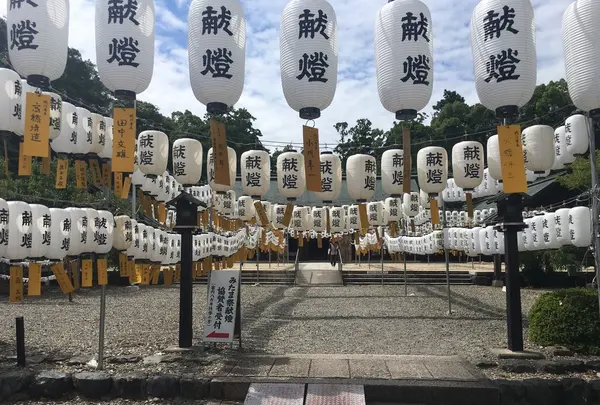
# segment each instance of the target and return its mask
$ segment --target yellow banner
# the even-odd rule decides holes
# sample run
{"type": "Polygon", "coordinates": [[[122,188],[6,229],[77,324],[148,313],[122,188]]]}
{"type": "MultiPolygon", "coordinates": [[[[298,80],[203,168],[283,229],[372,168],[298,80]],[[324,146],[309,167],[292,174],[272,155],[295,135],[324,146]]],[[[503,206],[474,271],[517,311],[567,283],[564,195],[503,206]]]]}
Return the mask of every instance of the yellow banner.
{"type": "Polygon", "coordinates": [[[503,184],[503,190],[505,194],[519,193],[523,193],[527,192],[527,186],[525,166],[522,144],[521,130],[519,125],[512,125],[508,126],[498,126],[498,138],[500,154],[502,178],[503,184]]]}
{"type": "Polygon", "coordinates": [[[107,259],[103,258],[99,258],[101,259],[97,259],[98,281],[98,285],[108,285],[107,263],[107,259]]]}
{"type": "Polygon", "coordinates": [[[114,108],[113,113],[113,142],[112,165],[112,171],[122,173],[132,173],[134,170],[134,159],[136,131],[136,108],[114,108]]]}
{"type": "Polygon", "coordinates": [[[68,173],[68,159],[60,159],[57,161],[56,174],[56,178],[55,189],[66,189],[67,185],[68,173]]]}
{"type": "Polygon", "coordinates": [[[19,147],[19,151],[18,172],[18,176],[30,176],[32,173],[32,156],[26,156],[23,152],[24,148],[24,144],[20,142],[19,147]]]}
{"type": "Polygon", "coordinates": [[[319,142],[319,134],[318,129],[306,126],[303,126],[303,142],[304,148],[303,152],[305,160],[306,190],[316,192],[322,192],[320,155],[319,142]]]}
{"type": "Polygon", "coordinates": [[[77,160],[79,161],[75,161],[76,183],[76,188],[81,189],[87,189],[87,165],[85,161],[77,160]]]}
{"type": "Polygon", "coordinates": [[[30,263],[28,270],[28,296],[41,296],[41,263],[30,263]]]}
{"type": "Polygon", "coordinates": [[[44,158],[49,156],[50,112],[50,96],[42,94],[28,92],[26,95],[26,104],[24,140],[24,155],[32,157],[40,157],[44,158]]]}
{"type": "Polygon", "coordinates": [[[51,269],[56,278],[56,279],[63,294],[68,294],[73,292],[74,290],[72,283],[65,271],[62,263],[58,263],[53,265],[51,269]]]}
{"type": "Polygon", "coordinates": [[[23,300],[23,268],[15,266],[14,267],[10,266],[10,275],[9,298],[9,302],[13,303],[22,302],[23,300]]]}
{"type": "Polygon", "coordinates": [[[359,205],[359,215],[361,223],[361,236],[365,235],[367,231],[369,226],[366,204],[362,203],[360,204],[359,205]]]}
{"type": "Polygon", "coordinates": [[[92,260],[88,259],[84,259],[81,261],[82,271],[82,287],[92,287],[93,285],[93,267],[92,260]]]}

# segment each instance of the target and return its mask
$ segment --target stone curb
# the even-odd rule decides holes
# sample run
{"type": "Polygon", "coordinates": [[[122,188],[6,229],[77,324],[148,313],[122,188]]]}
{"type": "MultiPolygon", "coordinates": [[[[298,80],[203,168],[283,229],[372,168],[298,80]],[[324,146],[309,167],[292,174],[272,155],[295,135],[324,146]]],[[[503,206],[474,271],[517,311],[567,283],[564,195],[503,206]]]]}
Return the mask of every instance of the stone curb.
{"type": "Polygon", "coordinates": [[[482,369],[498,368],[504,371],[512,373],[546,373],[559,375],[571,373],[580,373],[588,371],[600,371],[600,361],[590,360],[585,362],[574,359],[538,360],[506,359],[507,360],[492,361],[482,360],[474,363],[475,367],[482,369]]]}

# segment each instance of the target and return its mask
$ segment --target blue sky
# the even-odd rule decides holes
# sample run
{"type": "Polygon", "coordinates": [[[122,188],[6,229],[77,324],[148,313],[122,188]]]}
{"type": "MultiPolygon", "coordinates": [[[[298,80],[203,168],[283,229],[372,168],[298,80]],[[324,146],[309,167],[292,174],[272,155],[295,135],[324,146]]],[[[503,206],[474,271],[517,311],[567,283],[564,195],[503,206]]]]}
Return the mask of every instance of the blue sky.
{"type": "MultiPolygon", "coordinates": [[[[332,104],[317,122],[322,142],[334,146],[338,138],[333,126],[337,122],[346,121],[352,125],[358,118],[369,118],[379,128],[386,130],[392,126],[394,116],[381,107],[377,93],[374,60],[373,30],[376,13],[388,0],[329,0],[336,12],[338,24],[339,74],[336,95],[332,104]]],[[[241,0],[247,19],[247,46],[246,75],[244,92],[236,107],[246,107],[257,119],[255,124],[263,133],[263,137],[271,148],[291,141],[301,142],[301,126],[304,122],[286,103],[280,83],[279,70],[279,18],[287,0],[241,0]]],[[[139,99],[157,104],[162,113],[168,115],[173,111],[187,109],[202,116],[206,109],[193,97],[188,77],[187,38],[187,17],[190,0],[155,0],[157,12],[156,51],[154,77],[149,89],[140,95],[139,99]]],[[[425,0],[432,13],[435,80],[431,105],[440,99],[444,89],[456,90],[471,103],[478,102],[473,81],[473,71],[469,35],[469,19],[478,0],[425,0]]],[[[538,68],[538,84],[564,77],[561,34],[562,14],[572,0],[532,0],[535,9],[538,68]]],[[[81,51],[84,57],[95,62],[94,13],[94,0],[71,0],[69,45],[81,51]]]]}

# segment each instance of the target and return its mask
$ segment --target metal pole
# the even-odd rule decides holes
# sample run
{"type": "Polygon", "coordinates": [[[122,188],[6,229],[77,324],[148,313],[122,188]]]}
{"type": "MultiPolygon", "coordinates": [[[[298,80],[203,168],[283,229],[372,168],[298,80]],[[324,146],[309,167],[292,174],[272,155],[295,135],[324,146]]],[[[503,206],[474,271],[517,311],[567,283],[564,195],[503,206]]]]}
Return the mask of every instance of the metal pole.
{"type": "Polygon", "coordinates": [[[501,255],[499,254],[494,254],[493,257],[494,271],[494,275],[493,286],[496,287],[502,287],[503,285],[501,274],[502,260],[501,255]]]}
{"type": "Polygon", "coordinates": [[[406,251],[404,252],[403,253],[404,271],[404,295],[407,296],[407,255],[406,251]]]}
{"type": "Polygon", "coordinates": [[[180,292],[179,335],[179,348],[192,348],[193,332],[193,273],[192,269],[193,265],[193,237],[191,228],[185,228],[180,231],[181,235],[181,269],[180,292]]]}
{"type": "MultiPolygon", "coordinates": [[[[448,314],[452,314],[451,293],[450,283],[449,262],[449,252],[446,245],[445,240],[447,238],[444,238],[444,253],[445,257],[446,279],[447,288],[448,304],[448,314]]],[[[442,211],[444,214],[442,220],[443,228],[443,232],[447,232],[446,225],[445,207],[445,203],[442,198],[442,211]]]]}
{"type": "Polygon", "coordinates": [[[589,142],[590,154],[591,176],[592,183],[591,186],[592,210],[592,223],[594,246],[594,256],[599,304],[600,302],[600,249],[599,220],[600,210],[598,198],[598,176],[596,164],[595,141],[595,136],[593,119],[590,115],[589,122],[589,142]]]}
{"type": "Polygon", "coordinates": [[[384,285],[384,247],[383,243],[385,234],[385,231],[383,227],[382,226],[381,245],[380,253],[381,257],[381,285],[384,285]]]}
{"type": "Polygon", "coordinates": [[[17,360],[17,365],[21,367],[26,367],[25,344],[25,338],[24,319],[22,316],[16,318],[16,338],[17,360]]]}
{"type": "Polygon", "coordinates": [[[368,254],[368,267],[370,270],[371,266],[371,251],[369,247],[368,254]]]}
{"type": "MultiPolygon", "coordinates": [[[[98,349],[97,370],[103,370],[104,362],[104,336],[105,328],[106,306],[106,285],[102,285],[101,288],[100,316],[99,325],[99,344],[98,349]]],[[[105,187],[104,194],[105,201],[105,205],[108,209],[110,194],[111,190],[107,187],[105,187]]]]}
{"type": "MultiPolygon", "coordinates": [[[[256,258],[256,267],[257,275],[256,273],[257,278],[256,281],[258,285],[260,282],[259,274],[260,258],[260,246],[259,244],[260,242],[257,243],[256,258]]],[[[258,231],[261,232],[262,232],[262,230],[258,231]]]]}

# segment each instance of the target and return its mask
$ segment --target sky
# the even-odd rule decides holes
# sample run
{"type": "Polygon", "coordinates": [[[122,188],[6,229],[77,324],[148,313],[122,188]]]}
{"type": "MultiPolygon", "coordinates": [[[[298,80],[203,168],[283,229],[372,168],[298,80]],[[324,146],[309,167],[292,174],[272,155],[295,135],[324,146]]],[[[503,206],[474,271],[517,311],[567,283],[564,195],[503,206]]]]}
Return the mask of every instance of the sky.
{"type": "MultiPolygon", "coordinates": [[[[369,118],[377,128],[388,130],[393,124],[394,116],[383,108],[379,100],[376,83],[373,38],[376,13],[388,0],[329,0],[337,15],[339,64],[337,91],[333,102],[316,122],[320,135],[320,142],[334,148],[339,137],[332,125],[346,120],[351,126],[359,118],[369,118]]],[[[290,142],[301,142],[303,120],[287,105],[281,85],[279,61],[279,20],[287,0],[241,0],[245,12],[247,28],[245,87],[237,106],[246,108],[256,117],[255,126],[262,131],[265,146],[274,149],[290,142]]],[[[193,95],[188,77],[187,31],[187,16],[191,0],[155,0],[157,18],[154,75],[150,87],[137,98],[158,105],[162,114],[169,115],[174,111],[189,110],[200,116],[204,116],[205,108],[193,95]]],[[[469,35],[469,20],[478,0],[424,0],[431,12],[434,49],[434,83],[432,100],[424,112],[431,112],[431,105],[441,99],[444,89],[454,90],[463,95],[470,104],[478,102],[473,79],[473,69],[469,35]]],[[[562,15],[572,0],[532,0],[535,11],[538,70],[538,84],[564,77],[561,29],[562,15]]],[[[78,49],[84,58],[95,63],[94,0],[70,0],[70,15],[69,46],[78,49]]],[[[7,11],[8,0],[0,0],[0,7],[7,11]]]]}

